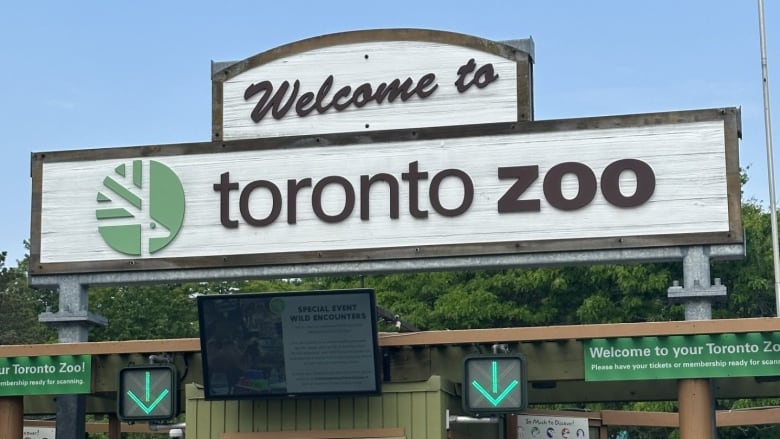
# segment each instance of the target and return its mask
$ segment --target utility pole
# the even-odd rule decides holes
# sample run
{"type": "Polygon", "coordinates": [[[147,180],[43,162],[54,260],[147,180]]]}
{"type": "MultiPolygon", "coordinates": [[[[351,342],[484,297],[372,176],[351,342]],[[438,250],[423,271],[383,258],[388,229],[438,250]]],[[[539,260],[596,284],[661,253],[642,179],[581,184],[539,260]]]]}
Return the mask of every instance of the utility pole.
{"type": "Polygon", "coordinates": [[[769,187],[771,230],[771,234],[773,253],[774,279],[776,304],[776,315],[780,318],[780,251],[778,247],[778,232],[775,189],[773,155],[768,78],[768,70],[766,44],[765,17],[764,16],[764,0],[758,0],[760,41],[761,51],[761,63],[763,90],[764,118],[768,175],[769,187]]]}

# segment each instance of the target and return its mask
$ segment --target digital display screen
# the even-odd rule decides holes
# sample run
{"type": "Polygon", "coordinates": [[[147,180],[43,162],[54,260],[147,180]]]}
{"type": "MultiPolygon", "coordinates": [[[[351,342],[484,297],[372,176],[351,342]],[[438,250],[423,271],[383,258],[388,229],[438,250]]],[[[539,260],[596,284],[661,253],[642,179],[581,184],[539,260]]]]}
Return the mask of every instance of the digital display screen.
{"type": "Polygon", "coordinates": [[[358,394],[380,394],[381,388],[374,291],[370,289],[264,293],[198,296],[198,306],[205,392],[206,399],[240,399],[358,394]]]}

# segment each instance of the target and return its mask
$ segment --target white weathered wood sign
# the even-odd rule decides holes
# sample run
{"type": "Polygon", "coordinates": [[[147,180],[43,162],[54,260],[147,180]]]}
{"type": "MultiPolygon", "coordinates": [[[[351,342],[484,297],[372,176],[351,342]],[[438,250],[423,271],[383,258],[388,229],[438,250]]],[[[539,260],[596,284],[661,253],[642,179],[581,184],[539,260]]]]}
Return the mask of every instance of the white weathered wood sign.
{"type": "Polygon", "coordinates": [[[742,242],[737,131],[738,110],[728,109],[448,128],[405,130],[357,135],[351,134],[43,153],[33,155],[33,224],[31,272],[36,273],[180,268],[395,259],[742,242]]]}
{"type": "Polygon", "coordinates": [[[231,140],[346,132],[363,132],[392,129],[463,125],[528,120],[532,118],[531,54],[508,45],[456,33],[413,29],[392,29],[351,32],[322,36],[286,45],[254,56],[221,69],[213,74],[213,140],[231,140]]]}

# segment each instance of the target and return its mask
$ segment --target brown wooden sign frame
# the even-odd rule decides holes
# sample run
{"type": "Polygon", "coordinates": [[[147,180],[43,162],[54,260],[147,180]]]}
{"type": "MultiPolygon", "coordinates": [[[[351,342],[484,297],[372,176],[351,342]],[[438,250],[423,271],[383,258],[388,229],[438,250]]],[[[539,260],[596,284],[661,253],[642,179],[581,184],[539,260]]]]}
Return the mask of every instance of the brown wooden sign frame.
{"type": "Polygon", "coordinates": [[[694,245],[743,243],[741,215],[740,169],[738,159],[738,141],[740,126],[739,110],[732,108],[575,119],[469,126],[376,132],[339,134],[226,142],[213,142],[34,153],[32,159],[33,193],[30,274],[35,275],[205,268],[221,268],[297,264],[309,264],[435,258],[459,256],[502,255],[593,250],[671,247],[694,245]],[[401,142],[425,139],[455,139],[461,137],[547,133],[567,130],[606,129],[633,126],[647,126],[720,120],[724,122],[729,229],[723,232],[641,236],[611,236],[603,238],[542,240],[528,242],[509,240],[502,242],[391,247],[364,249],[294,252],[278,252],[266,254],[222,254],[218,256],[184,257],[127,258],[120,260],[98,260],[44,263],[41,256],[43,164],[113,159],[144,158],[159,158],[197,154],[212,154],[216,157],[229,152],[305,148],[326,148],[360,144],[369,149],[374,142],[401,142]]]}

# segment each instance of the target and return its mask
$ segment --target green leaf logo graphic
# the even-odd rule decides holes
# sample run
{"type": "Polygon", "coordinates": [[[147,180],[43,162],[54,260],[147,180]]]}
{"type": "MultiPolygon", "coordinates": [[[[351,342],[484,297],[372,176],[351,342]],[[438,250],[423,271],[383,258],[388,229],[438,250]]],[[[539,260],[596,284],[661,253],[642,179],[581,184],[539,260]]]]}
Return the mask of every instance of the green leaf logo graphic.
{"type": "Polygon", "coordinates": [[[145,162],[141,160],[133,160],[129,167],[125,163],[116,167],[113,175],[105,177],[103,181],[103,189],[97,193],[98,208],[95,213],[99,223],[98,231],[106,243],[113,249],[127,255],[140,256],[146,252],[153,254],[170,244],[180,231],[184,220],[185,206],[184,190],[179,178],[170,168],[159,162],[152,160],[145,162]],[[148,246],[144,247],[143,236],[148,236],[148,246]],[[143,179],[146,171],[148,179],[143,179]]]}

